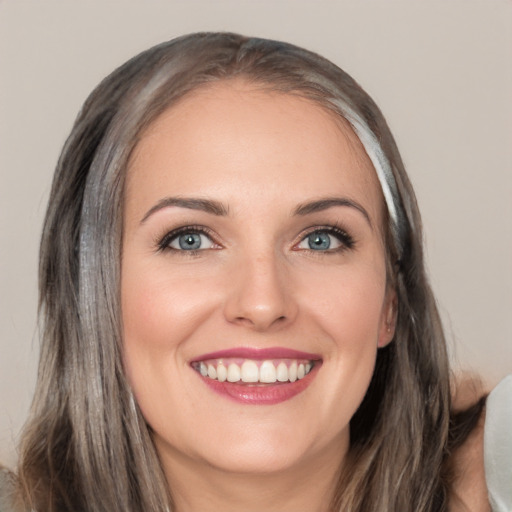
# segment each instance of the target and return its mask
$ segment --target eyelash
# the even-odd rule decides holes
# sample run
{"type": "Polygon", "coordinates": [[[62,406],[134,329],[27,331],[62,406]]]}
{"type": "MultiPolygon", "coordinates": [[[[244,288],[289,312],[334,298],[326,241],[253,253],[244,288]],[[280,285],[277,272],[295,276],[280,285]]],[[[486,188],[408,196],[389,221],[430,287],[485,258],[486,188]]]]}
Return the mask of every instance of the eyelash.
{"type": "Polygon", "coordinates": [[[218,245],[215,241],[212,230],[204,226],[196,225],[187,225],[168,232],[162,237],[157,238],[156,245],[159,252],[165,252],[186,253],[186,255],[191,256],[197,255],[205,249],[189,250],[181,250],[171,247],[170,244],[181,235],[188,234],[197,234],[206,236],[211,240],[213,244],[218,245]]]}
{"type": "MultiPolygon", "coordinates": [[[[354,248],[356,243],[353,237],[338,225],[330,226],[316,226],[309,229],[294,246],[295,251],[304,250],[311,253],[328,254],[339,253],[354,248]],[[302,242],[315,233],[325,233],[336,238],[342,244],[338,248],[322,250],[306,249],[295,248],[302,242]]],[[[155,244],[159,252],[166,252],[185,253],[182,255],[195,256],[206,249],[200,249],[182,250],[171,247],[170,244],[181,235],[188,234],[195,234],[207,236],[211,240],[214,245],[220,246],[215,240],[212,230],[204,226],[196,225],[189,225],[178,228],[166,233],[162,236],[158,237],[155,244]]]]}
{"type": "Polygon", "coordinates": [[[316,233],[324,233],[334,237],[341,243],[340,247],[332,249],[321,250],[307,249],[301,249],[317,255],[330,254],[337,254],[354,248],[356,244],[355,239],[345,230],[338,225],[333,225],[329,226],[316,226],[309,229],[305,235],[301,236],[300,240],[294,247],[307,240],[307,238],[316,233]]]}

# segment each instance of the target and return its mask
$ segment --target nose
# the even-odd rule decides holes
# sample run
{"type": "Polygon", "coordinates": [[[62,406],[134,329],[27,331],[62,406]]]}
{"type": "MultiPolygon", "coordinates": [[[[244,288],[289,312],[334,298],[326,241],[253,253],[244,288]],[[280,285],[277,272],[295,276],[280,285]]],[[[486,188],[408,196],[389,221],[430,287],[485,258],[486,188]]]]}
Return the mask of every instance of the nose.
{"type": "Polygon", "coordinates": [[[298,311],[298,307],[293,294],[291,279],[286,270],[286,263],[277,261],[276,255],[267,254],[258,256],[246,257],[237,262],[236,268],[231,275],[229,291],[224,310],[225,318],[231,323],[242,325],[261,332],[282,327],[294,321],[298,311]]]}

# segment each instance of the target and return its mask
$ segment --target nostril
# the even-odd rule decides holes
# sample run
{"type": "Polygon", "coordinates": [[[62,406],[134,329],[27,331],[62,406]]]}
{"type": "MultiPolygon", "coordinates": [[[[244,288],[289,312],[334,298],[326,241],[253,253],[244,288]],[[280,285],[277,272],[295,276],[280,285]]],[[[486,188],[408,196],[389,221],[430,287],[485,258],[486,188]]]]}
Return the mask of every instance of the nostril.
{"type": "Polygon", "coordinates": [[[242,325],[246,325],[251,327],[257,330],[263,329],[267,329],[273,326],[278,325],[284,324],[288,319],[287,315],[282,315],[272,318],[271,315],[249,315],[242,315],[235,317],[234,322],[242,325]]]}
{"type": "Polygon", "coordinates": [[[283,276],[274,268],[262,273],[257,265],[251,264],[240,266],[239,273],[231,280],[232,286],[228,288],[224,309],[225,318],[231,323],[235,323],[258,330],[265,330],[274,326],[283,326],[294,319],[297,308],[293,296],[285,285],[283,276]]]}

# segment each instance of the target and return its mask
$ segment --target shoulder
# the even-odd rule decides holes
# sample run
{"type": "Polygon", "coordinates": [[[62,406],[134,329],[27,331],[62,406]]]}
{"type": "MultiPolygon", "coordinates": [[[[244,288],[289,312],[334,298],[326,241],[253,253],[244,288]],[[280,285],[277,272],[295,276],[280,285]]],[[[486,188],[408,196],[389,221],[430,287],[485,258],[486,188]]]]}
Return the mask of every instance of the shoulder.
{"type": "Polygon", "coordinates": [[[450,502],[450,512],[491,512],[488,495],[484,467],[484,452],[483,447],[485,412],[484,412],[477,425],[469,435],[465,442],[452,453],[452,462],[455,473],[451,491],[450,502]]]}
{"type": "Polygon", "coordinates": [[[485,472],[490,503],[494,512],[510,512],[512,508],[512,375],[508,375],[488,396],[483,440],[485,472]]]}
{"type": "MultiPolygon", "coordinates": [[[[485,408],[476,426],[471,432],[463,444],[452,453],[452,461],[455,472],[450,500],[450,512],[512,512],[512,375],[500,382],[488,395],[485,408]]],[[[486,394],[481,386],[475,385],[475,381],[463,380],[458,384],[454,399],[455,409],[464,409],[486,394]]]]}
{"type": "MultiPolygon", "coordinates": [[[[449,508],[450,512],[491,512],[488,495],[484,465],[484,434],[486,411],[484,408],[477,422],[465,439],[463,443],[455,449],[451,455],[451,466],[453,470],[453,479],[451,485],[449,508]]],[[[487,394],[480,381],[472,378],[463,378],[457,382],[453,398],[453,407],[455,411],[466,411],[482,397],[487,394]]]]}

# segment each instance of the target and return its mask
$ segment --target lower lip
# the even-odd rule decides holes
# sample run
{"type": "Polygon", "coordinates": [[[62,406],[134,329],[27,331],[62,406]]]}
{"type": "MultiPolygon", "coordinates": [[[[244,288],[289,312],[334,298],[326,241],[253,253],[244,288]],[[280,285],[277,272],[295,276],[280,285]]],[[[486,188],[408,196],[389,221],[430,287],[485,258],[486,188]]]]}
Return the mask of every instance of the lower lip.
{"type": "Polygon", "coordinates": [[[308,387],[315,377],[322,363],[317,362],[310,372],[303,378],[294,382],[270,384],[249,384],[231,383],[226,381],[222,382],[198,375],[209,388],[215,392],[227,398],[239,403],[257,405],[274,405],[289,400],[303,391],[308,387]]]}

